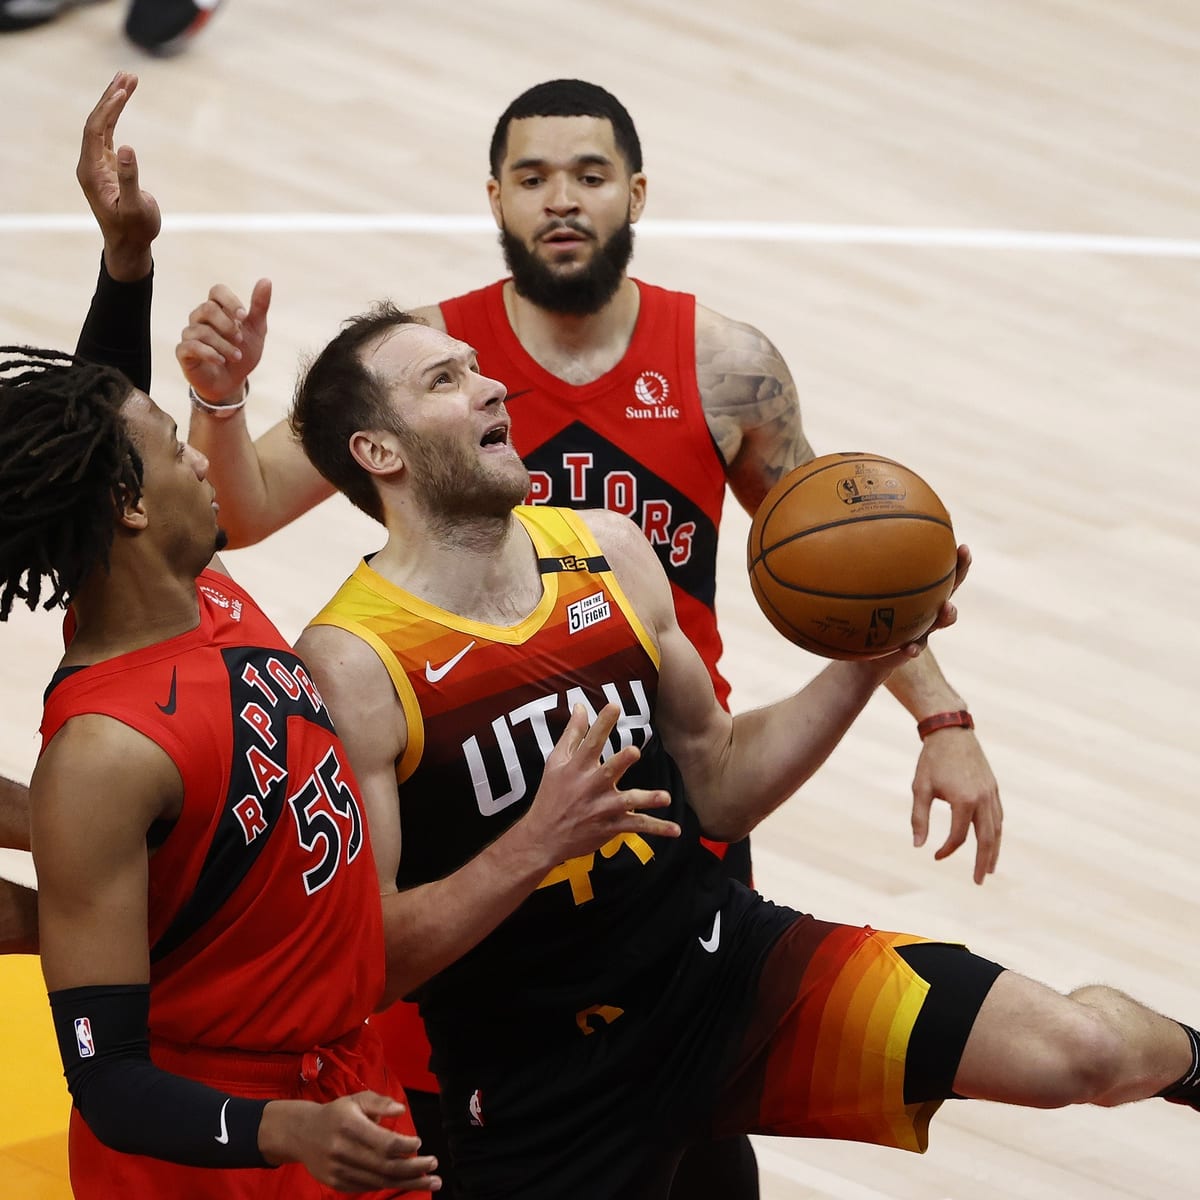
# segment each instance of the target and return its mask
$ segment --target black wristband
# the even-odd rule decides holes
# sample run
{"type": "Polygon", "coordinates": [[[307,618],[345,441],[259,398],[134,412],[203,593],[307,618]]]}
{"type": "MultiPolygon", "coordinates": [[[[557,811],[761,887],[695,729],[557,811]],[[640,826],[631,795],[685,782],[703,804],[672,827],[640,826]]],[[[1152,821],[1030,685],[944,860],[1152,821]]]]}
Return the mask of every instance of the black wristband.
{"type": "Polygon", "coordinates": [[[68,1087],[80,1114],[97,1138],[112,1149],[187,1165],[230,1169],[269,1166],[258,1148],[258,1129],[267,1101],[239,1098],[156,1067],[150,1059],[148,1031],[149,985],[110,985],[59,990],[48,995],[68,1087]]]}

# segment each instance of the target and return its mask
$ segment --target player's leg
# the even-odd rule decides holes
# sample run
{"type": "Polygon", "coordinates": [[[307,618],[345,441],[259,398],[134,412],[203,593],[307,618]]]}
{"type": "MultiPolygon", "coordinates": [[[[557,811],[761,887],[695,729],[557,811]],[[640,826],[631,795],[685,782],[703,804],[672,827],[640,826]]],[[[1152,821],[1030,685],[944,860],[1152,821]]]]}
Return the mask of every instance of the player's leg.
{"type": "MultiPolygon", "coordinates": [[[[687,1147],[680,1161],[670,1190],[670,1200],[757,1200],[760,1194],[757,1161],[752,1144],[746,1135],[737,1135],[716,1140],[705,1140],[687,1147]]],[[[748,837],[736,843],[719,843],[702,839],[704,845],[721,859],[725,874],[752,888],[750,841],[748,837]]]]}
{"type": "Polygon", "coordinates": [[[701,1142],[688,1147],[681,1158],[671,1185],[670,1200],[759,1200],[758,1163],[748,1136],[738,1136],[701,1142]]]}
{"type": "Polygon", "coordinates": [[[1110,1106],[1157,1095],[1189,1074],[1195,1066],[1192,1040],[1181,1025],[1154,1012],[1112,988],[1088,986],[1066,996],[1008,970],[997,981],[982,1006],[971,1030],[955,1079],[955,1091],[964,1096],[1042,1108],[1084,1103],[1110,1106]]]}

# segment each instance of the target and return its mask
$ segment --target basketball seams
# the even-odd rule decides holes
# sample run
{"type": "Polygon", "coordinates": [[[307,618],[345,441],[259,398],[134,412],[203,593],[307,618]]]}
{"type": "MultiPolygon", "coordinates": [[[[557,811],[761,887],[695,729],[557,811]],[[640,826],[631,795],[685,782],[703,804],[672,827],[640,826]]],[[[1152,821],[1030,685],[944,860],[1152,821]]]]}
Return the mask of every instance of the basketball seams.
{"type": "Polygon", "coordinates": [[[894,459],[863,453],[840,453],[810,461],[779,480],[753,517],[747,545],[747,568],[755,600],[771,624],[787,639],[811,652],[830,658],[847,659],[878,656],[925,633],[953,586],[957,563],[954,531],[943,503],[926,481],[894,459]]]}

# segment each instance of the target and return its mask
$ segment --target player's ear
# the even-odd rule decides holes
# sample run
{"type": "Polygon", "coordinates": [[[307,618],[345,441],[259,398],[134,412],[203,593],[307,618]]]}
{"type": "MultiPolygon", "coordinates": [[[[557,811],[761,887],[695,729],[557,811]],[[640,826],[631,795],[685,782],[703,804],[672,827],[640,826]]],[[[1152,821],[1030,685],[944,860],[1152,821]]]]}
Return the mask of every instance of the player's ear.
{"type": "Polygon", "coordinates": [[[146,528],[148,524],[148,514],[146,508],[144,494],[139,496],[135,502],[129,502],[128,491],[122,487],[121,492],[121,499],[118,503],[117,524],[122,527],[131,530],[140,530],[146,528]]]}
{"type": "Polygon", "coordinates": [[[645,207],[647,183],[645,173],[637,172],[630,177],[630,194],[629,219],[631,223],[637,223],[645,207]]]}
{"type": "Polygon", "coordinates": [[[379,476],[394,474],[403,469],[405,463],[402,450],[394,433],[374,430],[358,430],[349,437],[349,449],[356,462],[368,473],[379,476]]]}
{"type": "Polygon", "coordinates": [[[486,184],[488,200],[497,229],[503,229],[503,213],[500,196],[500,182],[493,176],[489,176],[486,184]]]}

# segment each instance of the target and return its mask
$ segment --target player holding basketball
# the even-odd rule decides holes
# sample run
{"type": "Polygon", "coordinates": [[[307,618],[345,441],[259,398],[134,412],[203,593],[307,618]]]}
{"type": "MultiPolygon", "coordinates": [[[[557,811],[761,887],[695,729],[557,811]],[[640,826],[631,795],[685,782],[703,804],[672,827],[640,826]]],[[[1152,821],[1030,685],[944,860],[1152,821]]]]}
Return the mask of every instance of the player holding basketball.
{"type": "MultiPolygon", "coordinates": [[[[730,689],[717,668],[721,650],[715,614],[717,535],[726,485],[749,513],[783,474],[814,456],[803,431],[795,383],[773,344],[759,331],[696,303],[692,296],[656,288],[628,277],[633,227],[645,208],[646,182],[638,133],[626,109],[604,89],[581,81],[561,80],[538,85],[518,97],[500,117],[491,144],[488,195],[512,278],[416,312],[428,323],[476,346],[482,370],[505,381],[511,392],[514,442],[531,469],[533,502],[616,509],[636,519],[667,570],[682,627],[703,656],[722,704],[730,689]]],[[[244,419],[236,407],[244,401],[244,381],[260,357],[270,287],[259,284],[243,319],[238,299],[222,287],[194,312],[177,354],[201,401],[194,409],[190,437],[210,456],[233,546],[255,542],[329,495],[332,490],[306,460],[282,422],[251,446],[244,419]]],[[[935,858],[944,858],[964,843],[973,825],[978,843],[973,874],[978,884],[994,869],[999,851],[1002,814],[997,785],[965,713],[965,703],[928,653],[895,673],[887,685],[918,722],[923,741],[913,784],[912,828],[916,846],[924,845],[935,796],[951,805],[951,827],[935,858]]],[[[411,1095],[434,1085],[416,1029],[409,1025],[413,1053],[398,1064],[411,1095]]],[[[746,1142],[733,1149],[729,1187],[753,1195],[753,1153],[746,1142]]],[[[695,1195],[722,1190],[717,1163],[706,1159],[694,1165],[695,1195]]],[[[750,880],[749,847],[743,843],[725,859],[735,878],[750,880]]]]}
{"type": "Polygon", "coordinates": [[[698,1136],[749,1133],[845,1138],[922,1151],[938,1103],[954,1095],[1046,1108],[1075,1103],[1114,1105],[1164,1092],[1186,1104],[1200,1101],[1200,1035],[1104,987],[1086,987],[1066,997],[956,946],[825,922],[773,904],[723,874],[698,834],[736,840],[794,792],[827,756],[876,687],[903,658],[831,663],[795,697],[732,718],[717,701],[702,659],[679,627],[667,577],[637,526],[613,512],[520,506],[531,479],[510,443],[504,386],[480,373],[470,346],[384,306],[350,322],[316,359],[298,390],[292,420],[310,458],[353,502],[387,526],[386,546],[358,568],[298,643],[345,733],[367,805],[383,885],[419,886],[468,862],[521,815],[555,737],[572,711],[618,702],[623,710],[610,746],[640,746],[637,783],[670,791],[679,840],[618,836],[596,853],[564,861],[496,932],[420,989],[457,1168],[471,1197],[663,1197],[678,1152],[698,1136]]]}
{"type": "MultiPolygon", "coordinates": [[[[171,419],[118,371],[60,354],[9,347],[0,350],[0,620],[17,600],[71,605],[69,645],[46,697],[42,751],[31,787],[42,965],[74,1108],[69,1137],[75,1196],[324,1197],[336,1190],[397,1196],[400,1189],[438,1190],[434,1158],[421,1156],[404,1108],[394,1101],[378,1035],[364,1022],[384,994],[385,938],[427,940],[427,912],[442,936],[455,908],[439,886],[390,897],[383,912],[358,786],[309,673],[246,593],[229,579],[213,554],[224,544],[203,456],[179,440],[171,419]]],[[[487,933],[528,893],[509,868],[524,861],[535,882],[558,861],[619,834],[672,835],[674,827],[635,809],[661,806],[668,797],[615,788],[636,750],[599,762],[615,709],[588,730],[580,718],[566,731],[530,815],[447,887],[464,889],[483,903],[472,921],[456,926],[467,945],[487,933]]],[[[112,155],[112,129],[136,81],[118,74],[93,112],[85,133],[109,153],[81,157],[81,180],[94,203],[119,176],[121,201],[141,197],[132,155],[112,155]]],[[[386,956],[389,984],[399,991],[424,981],[429,955],[386,956]]],[[[98,211],[108,250],[119,221],[101,199],[98,211]]],[[[103,272],[89,321],[104,307],[114,282],[103,272]]]]}

